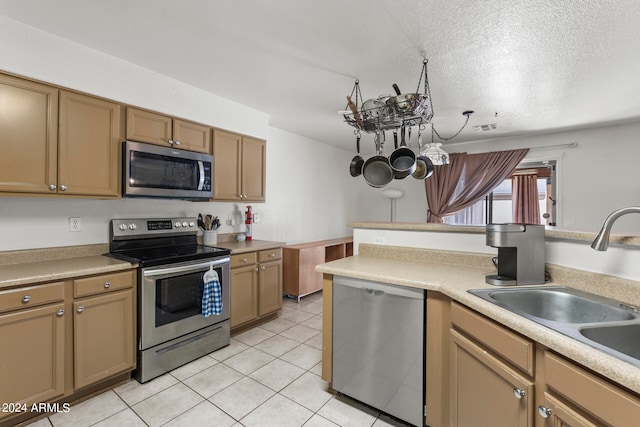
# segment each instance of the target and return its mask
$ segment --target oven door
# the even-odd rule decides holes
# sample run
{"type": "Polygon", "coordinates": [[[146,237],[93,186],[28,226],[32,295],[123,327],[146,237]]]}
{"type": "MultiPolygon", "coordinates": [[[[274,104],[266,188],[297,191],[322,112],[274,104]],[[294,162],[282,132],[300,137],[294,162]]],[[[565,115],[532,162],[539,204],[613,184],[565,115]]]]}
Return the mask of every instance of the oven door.
{"type": "Polygon", "coordinates": [[[230,294],[229,290],[230,270],[229,264],[230,258],[227,256],[222,258],[194,261],[141,269],[141,283],[139,299],[139,349],[143,350],[200,329],[228,319],[230,315],[230,294]],[[221,286],[222,305],[222,314],[206,317],[202,316],[202,298],[204,285],[203,276],[212,267],[218,274],[221,286]]]}

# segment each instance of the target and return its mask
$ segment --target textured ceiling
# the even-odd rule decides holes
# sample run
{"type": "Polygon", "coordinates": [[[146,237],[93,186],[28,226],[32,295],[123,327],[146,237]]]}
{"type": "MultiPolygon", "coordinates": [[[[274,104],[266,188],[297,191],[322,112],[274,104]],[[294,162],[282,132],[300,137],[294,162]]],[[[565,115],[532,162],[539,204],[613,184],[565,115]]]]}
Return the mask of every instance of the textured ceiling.
{"type": "Polygon", "coordinates": [[[415,91],[424,57],[429,59],[429,78],[435,115],[433,121],[442,137],[455,133],[463,121],[462,110],[475,110],[468,127],[454,142],[469,141],[640,120],[640,1],[634,0],[300,0],[245,0],[223,1],[201,0],[0,0],[0,14],[268,113],[271,125],[351,150],[354,142],[352,129],[343,123],[337,112],[344,109],[355,79],[359,79],[364,99],[394,92],[391,85],[396,82],[404,92],[415,91]],[[497,123],[496,131],[478,132],[472,126],[497,123]]]}

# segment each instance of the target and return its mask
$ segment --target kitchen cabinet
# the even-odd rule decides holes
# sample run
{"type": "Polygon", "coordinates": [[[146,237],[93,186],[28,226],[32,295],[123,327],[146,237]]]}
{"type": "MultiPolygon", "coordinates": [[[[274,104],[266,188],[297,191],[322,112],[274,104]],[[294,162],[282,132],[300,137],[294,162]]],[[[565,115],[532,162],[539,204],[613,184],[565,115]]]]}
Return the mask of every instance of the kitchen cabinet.
{"type": "Polygon", "coordinates": [[[103,197],[117,197],[119,193],[119,157],[118,144],[123,135],[121,109],[119,104],[86,95],[58,89],[26,80],[0,74],[0,98],[4,99],[0,118],[0,146],[5,154],[0,159],[0,192],[103,197]]]}
{"type": "Polygon", "coordinates": [[[123,133],[123,118],[122,107],[116,103],[85,95],[61,90],[60,97],[58,154],[58,194],[116,197],[120,195],[120,145],[123,133]]]}
{"type": "Polygon", "coordinates": [[[176,148],[197,152],[210,153],[211,149],[211,128],[201,124],[175,118],[144,110],[128,107],[126,121],[126,139],[131,140],[165,146],[172,146],[176,148]]]}
{"type": "Polygon", "coordinates": [[[284,272],[283,287],[283,291],[286,295],[296,298],[298,302],[301,297],[322,290],[323,282],[323,275],[315,270],[316,265],[353,255],[353,241],[352,237],[346,237],[337,239],[318,241],[286,246],[283,249],[283,266],[284,272]]]}
{"type": "Polygon", "coordinates": [[[130,272],[126,272],[74,280],[74,295],[79,296],[92,295],[75,299],[73,305],[74,327],[74,387],[78,389],[97,382],[123,371],[133,369],[135,341],[133,284],[135,279],[130,272]]]}
{"type": "MultiPolygon", "coordinates": [[[[136,269],[31,285],[0,291],[0,398],[0,403],[30,404],[57,401],[71,402],[103,388],[108,384],[128,378],[135,367],[135,297],[136,269]]],[[[39,413],[0,412],[0,425],[17,420],[21,422],[39,413]]]]}
{"type": "Polygon", "coordinates": [[[282,248],[273,249],[236,254],[231,256],[230,292],[231,302],[231,324],[232,332],[239,327],[243,329],[271,316],[281,309],[282,305],[282,248]]]}
{"type": "Polygon", "coordinates": [[[451,361],[450,362],[451,425],[456,426],[483,425],[513,427],[534,425],[534,407],[533,356],[534,346],[532,342],[509,331],[454,302],[451,308],[452,327],[450,334],[451,361]]]}
{"type": "Polygon", "coordinates": [[[0,144],[0,148],[3,154],[0,158],[0,191],[11,193],[23,193],[42,194],[55,193],[57,182],[58,108],[58,88],[11,76],[0,74],[0,144]]]}
{"type": "MultiPolygon", "coordinates": [[[[64,282],[56,282],[38,286],[29,286],[0,292],[0,361],[0,403],[29,405],[54,399],[63,395],[65,390],[64,362],[65,350],[65,323],[68,316],[64,308],[64,282]]],[[[12,415],[11,412],[0,412],[0,424],[3,419],[12,415]]]]}
{"type": "Polygon", "coordinates": [[[218,129],[214,129],[213,136],[214,173],[213,184],[214,200],[237,201],[265,201],[266,146],[266,141],[218,129]]]}

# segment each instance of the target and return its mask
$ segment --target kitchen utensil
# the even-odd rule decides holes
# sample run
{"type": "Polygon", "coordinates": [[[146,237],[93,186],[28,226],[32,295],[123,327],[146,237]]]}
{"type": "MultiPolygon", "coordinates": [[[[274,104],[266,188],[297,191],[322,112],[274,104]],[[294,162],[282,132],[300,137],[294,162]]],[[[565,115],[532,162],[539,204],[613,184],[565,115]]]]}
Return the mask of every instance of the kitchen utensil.
{"type": "Polygon", "coordinates": [[[402,114],[407,113],[412,111],[416,103],[416,99],[418,94],[410,93],[406,94],[402,94],[398,86],[394,82],[393,86],[396,96],[390,98],[386,101],[387,105],[393,109],[397,112],[402,114]]]}
{"type": "Polygon", "coordinates": [[[393,171],[395,179],[403,179],[415,172],[416,166],[416,155],[410,148],[406,146],[405,137],[405,126],[401,126],[401,138],[400,147],[399,147],[393,151],[389,158],[389,162],[393,171]]]}
{"type": "Polygon", "coordinates": [[[377,154],[369,158],[365,163],[363,167],[363,175],[365,180],[370,186],[378,188],[385,186],[393,180],[394,176],[394,172],[389,162],[389,158],[382,155],[382,145],[384,138],[384,133],[377,133],[375,138],[376,140],[376,150],[377,154]]]}
{"type": "Polygon", "coordinates": [[[364,161],[360,154],[360,136],[358,133],[356,143],[357,154],[352,160],[350,166],[350,173],[352,177],[358,177],[362,172],[364,161]]]}
{"type": "Polygon", "coordinates": [[[353,114],[353,116],[359,128],[362,129],[364,128],[362,120],[359,113],[356,105],[352,100],[350,96],[347,96],[348,105],[351,110],[353,114]]]}
{"type": "Polygon", "coordinates": [[[412,175],[415,178],[420,180],[428,178],[432,175],[434,170],[434,166],[432,162],[428,157],[424,156],[418,156],[416,159],[416,169],[412,175]]]}

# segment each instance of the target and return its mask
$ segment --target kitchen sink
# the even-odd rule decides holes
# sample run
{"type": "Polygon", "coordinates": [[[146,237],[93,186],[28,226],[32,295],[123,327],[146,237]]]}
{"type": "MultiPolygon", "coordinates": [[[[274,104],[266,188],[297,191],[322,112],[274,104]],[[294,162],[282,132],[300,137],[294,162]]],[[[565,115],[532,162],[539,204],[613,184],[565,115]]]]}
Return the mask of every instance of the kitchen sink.
{"type": "Polygon", "coordinates": [[[610,348],[636,359],[640,359],[640,324],[623,324],[584,328],[579,331],[584,337],[603,346],[610,348]]]}
{"type": "Polygon", "coordinates": [[[489,289],[475,289],[468,292],[494,304],[552,329],[640,368],[640,310],[622,304],[618,301],[571,288],[559,286],[538,286],[532,287],[489,289]]]}
{"type": "Polygon", "coordinates": [[[525,313],[532,316],[552,321],[571,323],[594,323],[625,320],[630,320],[636,318],[630,312],[618,306],[612,305],[609,302],[594,300],[591,295],[587,298],[574,290],[569,288],[558,288],[538,289],[524,289],[492,290],[487,296],[506,308],[525,313]]]}

